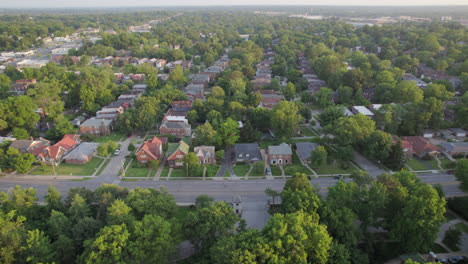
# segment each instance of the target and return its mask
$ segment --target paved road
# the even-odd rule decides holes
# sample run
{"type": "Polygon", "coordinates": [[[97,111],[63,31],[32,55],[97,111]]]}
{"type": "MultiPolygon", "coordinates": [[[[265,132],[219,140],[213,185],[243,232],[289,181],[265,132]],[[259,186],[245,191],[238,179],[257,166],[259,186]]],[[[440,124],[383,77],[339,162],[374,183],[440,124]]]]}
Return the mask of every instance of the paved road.
{"type": "MultiPolygon", "coordinates": [[[[231,201],[233,196],[240,195],[245,202],[266,202],[268,198],[263,191],[268,188],[281,191],[286,180],[284,179],[272,179],[270,180],[212,180],[208,181],[194,180],[160,180],[122,181],[118,183],[121,186],[131,189],[139,187],[152,187],[157,188],[164,187],[174,196],[177,202],[189,203],[194,201],[196,197],[202,194],[206,194],[211,196],[217,200],[231,201]]],[[[10,188],[20,184],[23,187],[33,187],[37,190],[38,196],[42,198],[47,192],[48,185],[55,185],[60,192],[65,195],[71,187],[85,187],[93,190],[99,187],[103,183],[99,178],[82,181],[48,180],[39,180],[8,178],[0,178],[0,191],[6,191],[10,188]]],[[[434,184],[438,183],[442,185],[447,196],[452,196],[467,195],[458,188],[459,184],[451,174],[425,174],[420,176],[423,182],[434,184]]],[[[337,180],[331,177],[323,177],[321,178],[312,178],[311,183],[320,188],[320,193],[325,195],[328,191],[328,187],[335,185],[337,180]]]]}

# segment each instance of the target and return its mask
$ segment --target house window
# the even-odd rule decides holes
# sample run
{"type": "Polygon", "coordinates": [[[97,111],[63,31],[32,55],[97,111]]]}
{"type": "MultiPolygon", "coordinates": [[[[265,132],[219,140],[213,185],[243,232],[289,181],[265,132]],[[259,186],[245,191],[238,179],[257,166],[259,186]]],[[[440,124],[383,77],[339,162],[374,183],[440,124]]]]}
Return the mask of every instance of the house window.
{"type": "Polygon", "coordinates": [[[177,158],[183,158],[183,155],[176,155],[177,158]]]}
{"type": "Polygon", "coordinates": [[[146,155],[140,155],[141,158],[146,158],[148,156],[146,155]]]}
{"type": "Polygon", "coordinates": [[[243,156],[243,154],[239,154],[239,158],[242,158],[243,156]]]}
{"type": "Polygon", "coordinates": [[[246,154],[246,157],[250,157],[250,154],[246,154]]]}
{"type": "Polygon", "coordinates": [[[287,158],[285,161],[285,164],[288,164],[289,162],[289,160],[287,158]]]}

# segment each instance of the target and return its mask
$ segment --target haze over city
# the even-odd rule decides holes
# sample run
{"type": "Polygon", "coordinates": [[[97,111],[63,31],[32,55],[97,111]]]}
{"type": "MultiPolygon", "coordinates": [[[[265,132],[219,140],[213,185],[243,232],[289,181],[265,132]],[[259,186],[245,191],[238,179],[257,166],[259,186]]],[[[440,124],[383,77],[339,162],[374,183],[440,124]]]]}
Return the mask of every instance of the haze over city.
{"type": "Polygon", "coordinates": [[[401,5],[408,6],[428,6],[435,5],[439,6],[444,5],[468,5],[468,1],[464,0],[449,0],[445,1],[427,0],[415,0],[411,1],[399,0],[387,0],[383,1],[363,0],[353,0],[349,1],[343,0],[315,0],[311,1],[301,0],[288,1],[280,0],[259,0],[251,1],[247,0],[231,1],[223,1],[209,0],[205,1],[195,0],[156,1],[148,0],[139,0],[130,2],[122,0],[99,0],[95,1],[87,0],[48,0],[40,1],[34,0],[12,1],[6,1],[2,0],[0,4],[0,8],[52,8],[75,7],[124,7],[151,6],[155,7],[160,6],[204,6],[215,5],[220,6],[224,5],[228,6],[233,5],[330,5],[337,6],[341,5],[376,6],[397,6],[401,5]]]}

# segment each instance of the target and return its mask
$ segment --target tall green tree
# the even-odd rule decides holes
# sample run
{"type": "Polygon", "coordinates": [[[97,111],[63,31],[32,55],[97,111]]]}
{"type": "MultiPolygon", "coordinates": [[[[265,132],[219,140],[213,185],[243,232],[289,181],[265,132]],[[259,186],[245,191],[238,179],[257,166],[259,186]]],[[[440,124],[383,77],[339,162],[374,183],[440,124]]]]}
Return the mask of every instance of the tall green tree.
{"type": "Polygon", "coordinates": [[[298,113],[298,106],[294,102],[282,101],[274,107],[271,114],[271,118],[272,124],[271,126],[274,130],[276,135],[282,137],[286,137],[293,136],[298,126],[298,125],[302,118],[298,113]]]}
{"type": "Polygon", "coordinates": [[[131,261],[128,250],[130,234],[126,226],[123,224],[121,225],[114,225],[103,227],[94,240],[89,240],[85,241],[85,251],[80,257],[81,263],[118,264],[123,264],[131,261]]]}

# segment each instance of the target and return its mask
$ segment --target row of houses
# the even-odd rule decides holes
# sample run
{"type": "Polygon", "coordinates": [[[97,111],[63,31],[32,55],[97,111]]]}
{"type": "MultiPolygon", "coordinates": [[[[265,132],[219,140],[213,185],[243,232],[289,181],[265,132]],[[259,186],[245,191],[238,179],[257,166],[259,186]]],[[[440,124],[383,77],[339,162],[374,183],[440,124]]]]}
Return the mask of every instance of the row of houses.
{"type": "Polygon", "coordinates": [[[103,107],[97,112],[95,117],[92,117],[83,122],[80,126],[80,133],[83,134],[94,135],[98,136],[107,135],[112,132],[113,126],[119,115],[125,112],[129,108],[133,107],[134,103],[146,90],[146,84],[135,84],[130,92],[120,95],[117,100],[103,107]]]}
{"type": "Polygon", "coordinates": [[[253,88],[256,90],[264,88],[269,86],[271,82],[272,78],[272,67],[274,63],[274,53],[272,49],[273,48],[269,48],[265,50],[264,55],[264,60],[263,60],[256,65],[256,74],[253,80],[252,79],[253,88]]]}
{"type": "MultiPolygon", "coordinates": [[[[182,167],[185,156],[189,153],[190,146],[186,142],[182,140],[177,143],[168,143],[167,138],[165,137],[156,137],[156,136],[151,139],[145,141],[137,150],[135,154],[139,164],[143,165],[153,161],[161,162],[165,156],[169,167],[173,168],[182,167]],[[167,144],[167,152],[163,153],[163,145],[167,144]]],[[[199,146],[194,148],[194,152],[198,158],[200,164],[216,164],[215,150],[215,146],[199,146]]]]}
{"type": "Polygon", "coordinates": [[[28,140],[14,140],[10,146],[12,148],[16,149],[21,153],[31,153],[39,161],[48,165],[57,165],[64,161],[67,163],[76,164],[84,164],[91,160],[96,154],[99,144],[97,143],[81,142],[79,134],[65,134],[62,139],[51,146],[50,141],[40,138],[36,140],[32,139],[28,140]]]}
{"type": "Polygon", "coordinates": [[[321,87],[326,87],[326,82],[318,78],[318,77],[313,70],[310,64],[310,61],[306,58],[304,53],[299,53],[298,56],[298,68],[302,73],[304,78],[307,80],[308,84],[308,88],[307,90],[313,94],[314,94],[319,91],[321,87]]]}
{"type": "Polygon", "coordinates": [[[210,82],[213,82],[221,73],[223,71],[228,67],[230,60],[227,55],[223,55],[220,59],[216,61],[213,65],[205,69],[203,72],[189,76],[191,80],[189,84],[183,89],[184,92],[190,100],[200,99],[201,100],[205,100],[205,91],[208,87],[210,82]]]}

